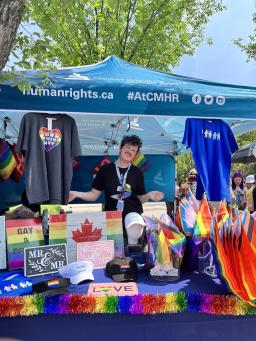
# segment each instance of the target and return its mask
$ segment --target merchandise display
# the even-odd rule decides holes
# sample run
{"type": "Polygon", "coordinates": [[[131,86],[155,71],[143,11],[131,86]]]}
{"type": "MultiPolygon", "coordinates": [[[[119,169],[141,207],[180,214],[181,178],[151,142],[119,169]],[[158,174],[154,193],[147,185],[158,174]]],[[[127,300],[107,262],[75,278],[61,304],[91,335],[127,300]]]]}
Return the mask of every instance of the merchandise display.
{"type": "Polygon", "coordinates": [[[231,129],[225,122],[219,119],[204,119],[190,118],[187,119],[182,143],[191,149],[193,157],[198,173],[197,179],[196,194],[197,199],[201,200],[204,192],[206,193],[208,200],[215,201],[226,200],[230,202],[230,197],[229,180],[231,164],[231,156],[238,148],[235,138],[231,129]]]}
{"type": "MultiPolygon", "coordinates": [[[[229,84],[223,84],[160,72],[130,63],[113,55],[92,65],[65,67],[61,69],[44,70],[47,80],[40,70],[20,70],[16,82],[9,78],[1,82],[0,105],[3,121],[0,127],[0,210],[0,294],[1,338],[30,341],[47,339],[68,340],[151,340],[160,338],[168,340],[242,340],[253,341],[256,310],[256,226],[254,170],[246,166],[242,168],[241,187],[236,184],[233,194],[230,178],[231,154],[238,148],[234,138],[253,128],[255,116],[256,88],[229,84]],[[121,137],[127,134],[141,139],[142,144],[124,143],[122,152],[121,137]],[[25,80],[27,84],[21,92],[19,82],[25,80]],[[191,149],[193,161],[187,153],[185,146],[191,149]],[[177,158],[182,155],[182,170],[177,158]]],[[[105,11],[122,15],[123,4],[102,1],[101,9],[94,8],[98,18],[105,11]]],[[[139,13],[134,1],[130,13],[139,13]]],[[[133,27],[137,22],[138,16],[129,22],[133,27]]],[[[147,11],[154,10],[151,3],[147,11]]]]}
{"type": "Polygon", "coordinates": [[[17,152],[24,155],[25,159],[25,172],[26,192],[29,204],[38,203],[67,204],[69,191],[70,189],[73,171],[72,166],[72,159],[82,154],[75,120],[71,117],[65,114],[35,113],[31,112],[24,115],[21,122],[17,144],[17,152]]]}
{"type": "Polygon", "coordinates": [[[32,293],[32,280],[28,277],[23,275],[23,271],[17,271],[13,272],[4,272],[0,274],[0,298],[3,296],[9,297],[10,296],[14,296],[16,297],[22,295],[27,295],[32,293]]]}
{"type": "Polygon", "coordinates": [[[70,283],[69,279],[57,278],[53,278],[55,279],[51,279],[36,283],[32,285],[32,289],[33,293],[41,293],[45,295],[50,297],[56,295],[64,294],[67,293],[67,289],[70,283]]]}
{"type": "Polygon", "coordinates": [[[128,245],[137,245],[138,243],[139,237],[140,239],[142,235],[145,227],[146,225],[144,220],[142,216],[139,214],[135,212],[129,212],[125,217],[125,225],[124,223],[127,232],[128,240],[128,245]]]}
{"type": "Polygon", "coordinates": [[[107,275],[111,277],[113,281],[118,282],[136,282],[138,278],[138,268],[136,262],[132,259],[128,257],[117,257],[107,263],[106,267],[106,271],[107,275]]]}
{"type": "Polygon", "coordinates": [[[62,267],[59,269],[59,273],[62,277],[70,279],[70,283],[73,284],[79,284],[86,281],[92,281],[94,280],[93,271],[93,263],[90,261],[79,261],[77,262],[73,262],[67,265],[62,267]]]}
{"type": "MultiPolygon", "coordinates": [[[[24,248],[26,256],[26,266],[31,267],[31,273],[24,269],[28,275],[24,277],[22,268],[0,274],[0,298],[5,295],[5,301],[0,301],[0,307],[6,306],[6,309],[0,309],[0,316],[19,316],[19,314],[34,315],[54,312],[58,314],[77,313],[113,313],[148,314],[193,311],[230,315],[247,314],[254,314],[256,309],[253,279],[256,272],[256,259],[255,252],[256,242],[255,233],[256,229],[255,216],[246,210],[241,213],[235,208],[229,209],[223,200],[215,214],[205,196],[199,204],[190,190],[188,196],[181,199],[182,210],[176,210],[180,217],[174,221],[166,213],[157,218],[152,215],[137,216],[138,213],[127,215],[127,226],[137,223],[145,224],[147,241],[144,265],[138,264],[136,257],[131,256],[113,257],[104,268],[94,268],[93,262],[85,260],[71,262],[65,265],[60,246],[66,246],[66,240],[62,240],[64,244],[58,244],[58,238],[51,238],[51,244],[47,246],[36,246],[28,248],[25,241],[22,245],[23,235],[34,231],[24,219],[9,220],[15,228],[20,241],[18,253],[24,248]],[[185,273],[182,269],[188,259],[188,253],[196,266],[192,271],[185,273]],[[135,288],[130,284],[136,282],[136,294],[128,294],[135,288]],[[17,299],[21,310],[14,309],[17,299]],[[89,293],[90,283],[94,286],[89,293]],[[50,271],[41,270],[46,266],[50,271]],[[40,307],[35,306],[40,301],[40,307]],[[110,278],[114,283],[110,284],[110,278]]],[[[93,217],[83,222],[81,227],[85,241],[79,243],[91,248],[99,241],[104,245],[114,240],[90,241],[92,234],[99,231],[104,219],[110,219],[113,227],[113,220],[119,212],[105,212],[97,224],[93,227],[93,217]]],[[[67,230],[67,222],[72,220],[77,232],[76,213],[59,213],[54,205],[53,215],[49,216],[50,229],[61,232],[62,237],[67,230]]],[[[42,224],[43,215],[32,222],[42,224]]],[[[106,253],[97,250],[104,258],[106,253]]],[[[253,181],[252,177],[248,177],[247,181],[253,181]]],[[[48,229],[43,229],[44,233],[49,233],[48,229]]],[[[44,235],[46,244],[48,238],[44,235]]]]}

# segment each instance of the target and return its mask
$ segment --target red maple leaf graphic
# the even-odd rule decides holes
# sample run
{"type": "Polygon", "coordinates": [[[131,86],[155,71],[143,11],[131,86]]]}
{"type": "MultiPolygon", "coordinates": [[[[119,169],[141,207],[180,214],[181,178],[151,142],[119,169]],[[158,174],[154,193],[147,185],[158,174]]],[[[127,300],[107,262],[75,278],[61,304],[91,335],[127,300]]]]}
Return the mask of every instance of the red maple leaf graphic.
{"type": "Polygon", "coordinates": [[[81,230],[78,229],[74,231],[72,231],[72,239],[76,242],[78,243],[83,242],[88,242],[97,241],[101,239],[102,235],[102,229],[97,227],[93,229],[93,223],[90,223],[88,219],[86,218],[84,222],[85,223],[81,223],[81,230]]]}

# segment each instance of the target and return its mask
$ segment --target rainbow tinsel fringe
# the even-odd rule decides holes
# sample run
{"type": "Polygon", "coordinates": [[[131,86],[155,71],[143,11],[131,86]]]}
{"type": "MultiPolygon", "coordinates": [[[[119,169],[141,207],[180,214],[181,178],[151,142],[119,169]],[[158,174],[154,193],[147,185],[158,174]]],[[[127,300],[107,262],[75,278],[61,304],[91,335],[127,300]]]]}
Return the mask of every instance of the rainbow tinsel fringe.
{"type": "Polygon", "coordinates": [[[81,314],[79,313],[93,314],[97,313],[104,314],[111,314],[115,313],[122,314],[167,314],[188,311],[222,315],[256,315],[256,309],[248,304],[231,295],[214,295],[198,293],[187,293],[179,292],[177,293],[171,293],[163,295],[159,294],[157,295],[145,294],[133,296],[124,296],[120,297],[114,296],[95,297],[84,294],[67,294],[50,297],[39,294],[15,297],[5,297],[0,299],[0,317],[26,316],[44,314],[81,314]]]}

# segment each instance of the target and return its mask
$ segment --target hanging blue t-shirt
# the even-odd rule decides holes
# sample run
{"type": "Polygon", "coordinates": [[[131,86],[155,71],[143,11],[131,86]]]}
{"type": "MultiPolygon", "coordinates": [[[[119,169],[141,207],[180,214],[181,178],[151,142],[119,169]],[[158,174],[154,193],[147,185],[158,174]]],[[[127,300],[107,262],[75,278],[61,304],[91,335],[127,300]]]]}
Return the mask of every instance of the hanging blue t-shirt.
{"type": "Polygon", "coordinates": [[[231,129],[224,121],[217,119],[195,119],[190,118],[186,120],[185,132],[182,143],[191,149],[193,157],[198,173],[196,196],[197,199],[201,200],[204,192],[206,193],[208,200],[215,201],[219,201],[225,199],[230,203],[230,189],[229,182],[231,163],[231,156],[238,148],[237,144],[231,129]]]}

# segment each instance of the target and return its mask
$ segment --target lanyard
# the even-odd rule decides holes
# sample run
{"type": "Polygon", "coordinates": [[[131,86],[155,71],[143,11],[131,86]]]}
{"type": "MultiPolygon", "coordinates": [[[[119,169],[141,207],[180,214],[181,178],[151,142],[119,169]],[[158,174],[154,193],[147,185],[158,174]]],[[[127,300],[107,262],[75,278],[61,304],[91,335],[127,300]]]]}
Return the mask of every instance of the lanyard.
{"type": "Polygon", "coordinates": [[[120,171],[118,166],[117,161],[115,163],[116,171],[118,178],[120,186],[123,187],[125,185],[127,177],[131,164],[129,164],[128,168],[125,173],[123,177],[121,176],[120,171]]]}

